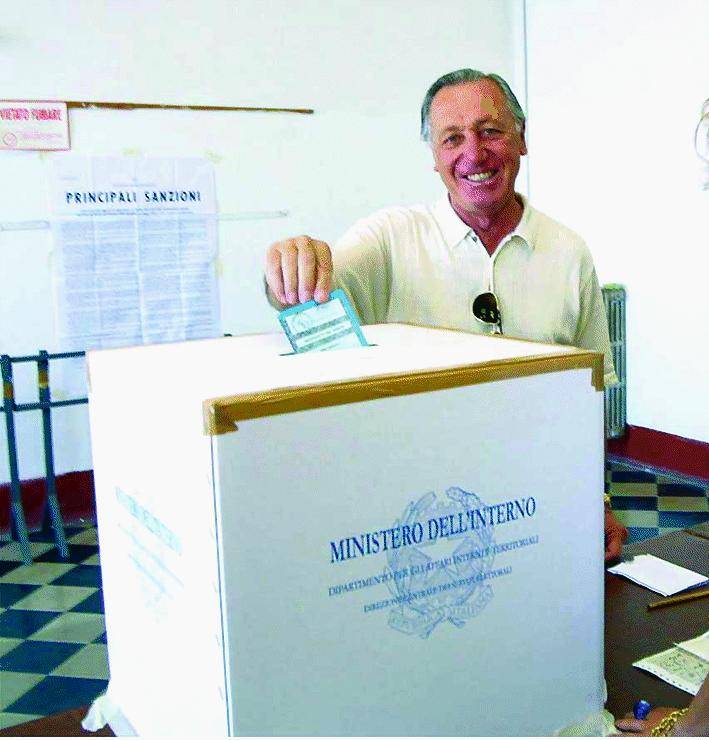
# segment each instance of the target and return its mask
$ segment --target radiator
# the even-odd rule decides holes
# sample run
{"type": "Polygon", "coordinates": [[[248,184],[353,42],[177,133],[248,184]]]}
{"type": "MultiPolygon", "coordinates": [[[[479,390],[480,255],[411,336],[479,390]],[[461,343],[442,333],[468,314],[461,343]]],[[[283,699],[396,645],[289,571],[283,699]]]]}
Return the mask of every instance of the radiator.
{"type": "Polygon", "coordinates": [[[617,386],[606,388],[605,393],[605,426],[606,438],[618,438],[624,435],[626,428],[627,389],[626,346],[626,292],[623,286],[616,284],[608,284],[602,288],[609,330],[612,355],[616,373],[620,382],[617,386]]]}

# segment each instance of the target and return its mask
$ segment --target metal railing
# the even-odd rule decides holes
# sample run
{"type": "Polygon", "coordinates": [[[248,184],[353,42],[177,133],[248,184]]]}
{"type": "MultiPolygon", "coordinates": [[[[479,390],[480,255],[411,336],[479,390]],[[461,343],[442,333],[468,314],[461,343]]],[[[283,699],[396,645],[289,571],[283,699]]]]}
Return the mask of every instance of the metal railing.
{"type": "Polygon", "coordinates": [[[53,448],[51,411],[55,408],[88,403],[88,397],[57,401],[52,401],[49,383],[49,360],[58,360],[85,356],[85,352],[68,352],[51,354],[41,349],[37,355],[12,357],[4,354],[0,356],[3,387],[3,404],[0,410],[5,414],[10,478],[10,532],[17,535],[23,560],[27,564],[32,563],[32,553],[22,501],[17,449],[15,413],[27,411],[41,411],[46,480],[46,506],[43,523],[47,525],[47,513],[54,532],[55,541],[61,558],[67,558],[69,553],[60,509],[57,498],[53,448]],[[31,362],[37,363],[37,379],[38,401],[30,403],[16,403],[13,375],[13,364],[31,362]]]}

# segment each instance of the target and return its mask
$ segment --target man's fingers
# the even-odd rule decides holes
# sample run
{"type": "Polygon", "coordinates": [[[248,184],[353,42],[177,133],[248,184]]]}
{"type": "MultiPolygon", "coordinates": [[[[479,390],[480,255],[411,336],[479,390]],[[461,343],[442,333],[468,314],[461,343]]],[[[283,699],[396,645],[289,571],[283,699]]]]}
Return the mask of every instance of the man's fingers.
{"type": "Polygon", "coordinates": [[[605,557],[605,562],[620,558],[622,551],[622,539],[619,533],[612,534],[606,538],[605,557]]]}
{"type": "Polygon", "coordinates": [[[312,300],[316,281],[316,265],[315,242],[308,237],[300,237],[296,240],[297,250],[298,284],[298,298],[300,303],[312,300]]]}
{"type": "Polygon", "coordinates": [[[331,252],[327,244],[323,242],[316,242],[315,254],[317,263],[317,274],[314,292],[315,300],[321,303],[329,299],[333,269],[331,252]]]}
{"type": "Polygon", "coordinates": [[[315,297],[320,303],[328,299],[332,273],[332,263],[330,247],[325,243],[303,235],[273,244],[267,252],[266,265],[266,281],[273,296],[283,305],[293,305],[311,300],[315,297]]]}
{"type": "Polygon", "coordinates": [[[628,533],[627,529],[617,520],[610,509],[606,509],[604,516],[605,544],[605,560],[609,561],[620,557],[622,552],[622,544],[627,539],[628,533]]]}
{"type": "Polygon", "coordinates": [[[295,305],[298,301],[298,250],[294,243],[289,241],[283,244],[280,250],[281,260],[281,269],[283,277],[283,283],[285,299],[284,303],[295,305]]]}
{"type": "Polygon", "coordinates": [[[279,302],[284,305],[297,303],[297,249],[293,239],[273,244],[268,250],[266,258],[265,274],[268,287],[279,302]]]}
{"type": "Polygon", "coordinates": [[[284,290],[282,269],[281,266],[281,252],[276,247],[279,245],[273,244],[269,249],[266,256],[265,275],[267,284],[272,294],[281,304],[285,305],[287,301],[284,290]]]}

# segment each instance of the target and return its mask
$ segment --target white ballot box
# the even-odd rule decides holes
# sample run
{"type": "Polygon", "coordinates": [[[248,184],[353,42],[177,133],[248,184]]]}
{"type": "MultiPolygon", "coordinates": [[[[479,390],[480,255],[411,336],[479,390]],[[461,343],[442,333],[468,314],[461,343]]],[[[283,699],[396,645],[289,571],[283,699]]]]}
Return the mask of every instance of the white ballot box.
{"type": "Polygon", "coordinates": [[[90,412],[110,675],[109,697],[139,734],[308,735],[547,735],[600,711],[603,705],[603,429],[602,356],[573,348],[403,325],[365,326],[369,348],[292,355],[283,335],[249,336],[91,352],[89,356],[90,412]]]}

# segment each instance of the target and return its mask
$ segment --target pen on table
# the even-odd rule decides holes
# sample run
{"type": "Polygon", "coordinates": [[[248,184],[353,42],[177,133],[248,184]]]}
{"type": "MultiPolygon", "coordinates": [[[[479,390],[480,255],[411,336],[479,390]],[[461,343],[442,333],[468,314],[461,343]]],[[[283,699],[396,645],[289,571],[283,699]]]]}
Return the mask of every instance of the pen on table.
{"type": "Polygon", "coordinates": [[[705,524],[700,526],[684,529],[683,532],[698,537],[709,540],[709,527],[705,524]]]}
{"type": "Polygon", "coordinates": [[[709,588],[695,591],[649,603],[646,608],[650,610],[685,602],[700,599],[709,596],[709,588]]]}

